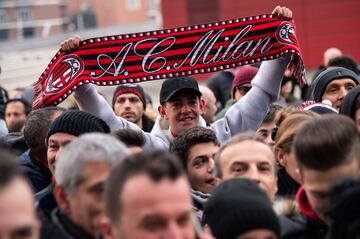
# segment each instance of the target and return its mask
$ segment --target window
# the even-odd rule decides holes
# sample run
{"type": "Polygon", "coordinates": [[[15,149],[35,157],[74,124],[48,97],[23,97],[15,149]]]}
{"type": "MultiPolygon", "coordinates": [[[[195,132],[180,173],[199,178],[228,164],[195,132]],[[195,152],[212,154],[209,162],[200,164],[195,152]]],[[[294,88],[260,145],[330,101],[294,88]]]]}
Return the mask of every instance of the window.
{"type": "Polygon", "coordinates": [[[34,36],[35,34],[35,29],[31,27],[26,27],[24,28],[23,29],[23,37],[26,38],[30,38],[34,36]]]}
{"type": "Polygon", "coordinates": [[[31,20],[32,19],[32,15],[31,8],[29,7],[21,7],[19,8],[18,8],[17,12],[17,16],[18,20],[25,21],[31,20]]]}
{"type": "Polygon", "coordinates": [[[0,9],[0,23],[6,23],[7,22],[7,18],[6,11],[2,9],[0,9]]]}

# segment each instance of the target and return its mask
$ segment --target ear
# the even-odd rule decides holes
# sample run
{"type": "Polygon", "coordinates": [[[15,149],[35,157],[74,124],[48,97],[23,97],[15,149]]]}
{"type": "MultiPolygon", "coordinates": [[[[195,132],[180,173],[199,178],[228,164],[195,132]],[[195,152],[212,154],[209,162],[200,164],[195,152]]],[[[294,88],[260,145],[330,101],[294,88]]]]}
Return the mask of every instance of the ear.
{"type": "Polygon", "coordinates": [[[205,101],[203,97],[200,97],[200,103],[199,101],[200,105],[200,113],[201,115],[205,113],[205,110],[206,106],[205,101]]]}
{"type": "Polygon", "coordinates": [[[70,204],[68,198],[68,196],[64,189],[62,185],[56,185],[54,191],[54,196],[58,206],[62,212],[69,213],[70,213],[70,204]]]}
{"type": "Polygon", "coordinates": [[[279,163],[282,167],[286,167],[287,162],[286,155],[282,149],[278,148],[276,148],[275,151],[276,157],[279,163]]]}
{"type": "Polygon", "coordinates": [[[200,115],[204,115],[205,114],[206,104],[206,100],[204,96],[201,96],[199,101],[200,103],[200,108],[201,112],[200,115]],[[205,104],[205,107],[203,111],[201,108],[201,101],[203,100],[205,104]]]}
{"type": "Polygon", "coordinates": [[[109,218],[105,216],[101,216],[99,224],[100,230],[104,239],[111,239],[115,238],[114,233],[114,229],[113,231],[112,225],[109,218]]]}
{"type": "Polygon", "coordinates": [[[168,120],[168,118],[166,114],[166,109],[164,108],[166,108],[165,104],[167,103],[164,103],[164,105],[159,105],[158,107],[158,111],[161,117],[162,118],[166,120],[168,120]]]}

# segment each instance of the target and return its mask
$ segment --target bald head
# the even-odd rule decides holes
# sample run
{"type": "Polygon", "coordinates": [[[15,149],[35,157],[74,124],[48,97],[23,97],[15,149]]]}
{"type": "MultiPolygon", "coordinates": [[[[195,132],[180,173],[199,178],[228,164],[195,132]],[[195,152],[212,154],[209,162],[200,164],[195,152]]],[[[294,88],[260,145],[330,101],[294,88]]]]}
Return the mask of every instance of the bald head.
{"type": "Polygon", "coordinates": [[[206,106],[204,114],[202,115],[206,122],[209,124],[213,123],[215,120],[215,115],[217,111],[216,100],[216,98],[214,94],[208,87],[204,86],[199,86],[199,89],[205,101],[205,106],[206,106]]]}
{"type": "Polygon", "coordinates": [[[324,53],[323,58],[324,62],[323,63],[325,67],[327,67],[330,61],[331,60],[339,56],[342,56],[343,55],[341,50],[337,48],[331,48],[327,49],[324,53]]]}

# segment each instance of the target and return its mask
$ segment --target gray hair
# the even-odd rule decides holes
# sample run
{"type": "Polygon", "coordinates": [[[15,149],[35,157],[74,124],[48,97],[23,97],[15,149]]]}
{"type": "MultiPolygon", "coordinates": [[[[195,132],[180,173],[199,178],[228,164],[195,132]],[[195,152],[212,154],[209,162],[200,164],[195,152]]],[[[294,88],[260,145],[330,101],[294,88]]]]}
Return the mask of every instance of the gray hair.
{"type": "Polygon", "coordinates": [[[102,162],[107,163],[112,166],[121,160],[130,153],[124,144],[112,136],[99,133],[89,133],[83,135],[66,145],[60,155],[56,162],[55,175],[56,183],[62,185],[67,193],[71,194],[75,192],[78,185],[84,180],[83,169],[84,165],[89,162],[102,162]]]}

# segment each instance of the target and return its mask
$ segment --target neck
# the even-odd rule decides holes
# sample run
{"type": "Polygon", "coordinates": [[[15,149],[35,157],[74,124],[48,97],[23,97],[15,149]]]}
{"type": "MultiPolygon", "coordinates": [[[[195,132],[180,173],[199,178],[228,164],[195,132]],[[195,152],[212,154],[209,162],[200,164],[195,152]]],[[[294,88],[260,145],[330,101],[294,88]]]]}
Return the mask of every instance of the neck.
{"type": "Polygon", "coordinates": [[[138,122],[134,123],[142,129],[143,127],[143,122],[142,117],[141,117],[138,122]]]}

